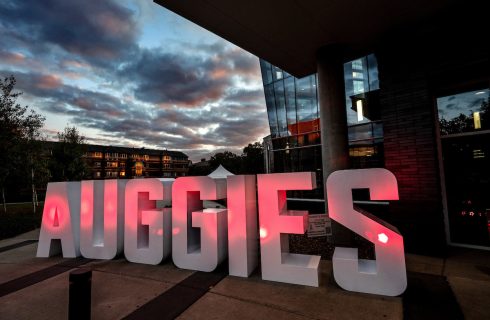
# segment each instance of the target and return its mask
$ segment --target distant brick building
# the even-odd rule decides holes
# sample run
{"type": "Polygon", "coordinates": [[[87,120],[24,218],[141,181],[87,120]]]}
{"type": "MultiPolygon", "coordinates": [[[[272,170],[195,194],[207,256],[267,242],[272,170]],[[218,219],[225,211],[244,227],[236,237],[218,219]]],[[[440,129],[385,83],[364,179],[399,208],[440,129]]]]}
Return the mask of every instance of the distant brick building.
{"type": "Polygon", "coordinates": [[[177,151],[148,149],[144,148],[135,148],[95,145],[87,145],[87,150],[84,156],[85,159],[94,179],[109,179],[122,178],[145,177],[174,177],[187,176],[189,169],[189,162],[187,154],[177,151]]]}

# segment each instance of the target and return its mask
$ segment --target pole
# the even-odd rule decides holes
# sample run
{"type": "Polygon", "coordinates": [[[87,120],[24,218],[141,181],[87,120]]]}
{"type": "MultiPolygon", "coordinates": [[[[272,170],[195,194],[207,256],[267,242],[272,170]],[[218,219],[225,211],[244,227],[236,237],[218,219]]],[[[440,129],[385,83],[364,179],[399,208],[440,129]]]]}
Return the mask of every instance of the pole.
{"type": "Polygon", "coordinates": [[[69,320],[91,320],[91,287],[92,271],[87,268],[80,268],[76,270],[69,273],[69,320]]]}

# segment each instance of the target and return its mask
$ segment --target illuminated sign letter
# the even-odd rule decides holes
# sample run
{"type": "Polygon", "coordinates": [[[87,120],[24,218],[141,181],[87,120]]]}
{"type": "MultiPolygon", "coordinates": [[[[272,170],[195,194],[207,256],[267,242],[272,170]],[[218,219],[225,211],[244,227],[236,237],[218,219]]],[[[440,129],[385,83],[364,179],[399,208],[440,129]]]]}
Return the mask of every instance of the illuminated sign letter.
{"type": "Polygon", "coordinates": [[[229,266],[229,274],[235,276],[248,277],[256,267],[258,263],[258,243],[256,197],[256,177],[253,175],[241,175],[237,176],[227,176],[227,183],[228,226],[229,266]]]}
{"type": "Polygon", "coordinates": [[[227,248],[227,209],[203,209],[202,200],[214,200],[226,198],[226,189],[223,184],[217,182],[209,177],[179,177],[174,183],[172,191],[173,206],[172,219],[173,234],[172,243],[172,255],[175,265],[180,268],[210,272],[216,268],[218,264],[226,258],[227,248]]]}
{"type": "Polygon", "coordinates": [[[112,259],[123,250],[124,190],[126,180],[98,180],[81,181],[81,200],[80,233],[80,250],[83,257],[94,259],[112,259]]]}
{"type": "Polygon", "coordinates": [[[262,262],[262,278],[268,280],[312,286],[318,286],[319,268],[320,256],[296,254],[289,253],[288,234],[304,234],[308,225],[308,211],[293,211],[287,210],[286,195],[286,190],[310,190],[316,187],[315,174],[310,172],[301,172],[297,173],[258,174],[258,195],[260,226],[259,230],[262,262]]]}
{"type": "Polygon", "coordinates": [[[64,257],[76,257],[80,256],[79,241],[80,195],[80,182],[58,182],[48,184],[44,206],[42,221],[37,252],[37,257],[48,257],[62,253],[64,257]],[[61,241],[53,243],[53,240],[59,240],[61,241]]]}
{"type": "Polygon", "coordinates": [[[390,171],[380,168],[371,169],[349,170],[336,171],[329,176],[326,183],[328,198],[329,216],[333,219],[371,242],[375,245],[376,260],[368,260],[358,259],[357,248],[336,248],[332,260],[335,281],[345,290],[393,296],[403,293],[407,285],[403,238],[396,228],[385,223],[381,224],[375,221],[376,217],[364,215],[353,209],[352,194],[352,189],[364,189],[369,188],[371,200],[398,200],[398,191],[396,178],[390,171]]]}
{"type": "Polygon", "coordinates": [[[156,200],[164,200],[164,184],[158,179],[152,178],[150,179],[139,179],[129,180],[126,185],[125,196],[125,216],[124,251],[127,261],[146,264],[159,264],[169,253],[165,242],[170,241],[170,225],[164,221],[170,221],[170,209],[156,210],[156,200]]]}

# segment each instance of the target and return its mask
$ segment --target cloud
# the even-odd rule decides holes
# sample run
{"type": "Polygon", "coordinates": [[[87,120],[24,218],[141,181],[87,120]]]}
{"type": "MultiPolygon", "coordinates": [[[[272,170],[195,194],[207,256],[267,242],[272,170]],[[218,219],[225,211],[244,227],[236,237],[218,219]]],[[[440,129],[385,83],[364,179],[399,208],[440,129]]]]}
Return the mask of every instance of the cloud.
{"type": "Polygon", "coordinates": [[[257,73],[258,63],[258,59],[250,54],[247,54],[242,50],[236,47],[230,50],[229,50],[224,54],[223,58],[232,61],[233,66],[233,70],[239,74],[251,76],[255,77],[261,75],[257,73]]]}
{"type": "Polygon", "coordinates": [[[41,89],[54,89],[58,88],[62,85],[62,81],[59,76],[53,75],[42,75],[44,76],[40,76],[37,82],[37,86],[41,89]]]}
{"type": "MultiPolygon", "coordinates": [[[[227,102],[208,110],[200,108],[192,109],[175,107],[162,109],[156,109],[131,99],[122,99],[111,94],[88,90],[65,84],[49,87],[43,84],[52,76],[33,73],[29,74],[20,72],[14,74],[18,81],[18,88],[30,95],[35,96],[39,108],[45,112],[70,116],[74,125],[100,130],[103,134],[92,141],[112,141],[120,145],[134,140],[139,146],[174,149],[184,151],[194,159],[198,159],[203,156],[219,150],[231,150],[238,153],[246,144],[259,139],[268,134],[267,118],[262,104],[258,101],[246,103],[237,98],[233,103],[227,102]]],[[[234,89],[232,97],[246,97],[245,101],[251,100],[255,96],[260,97],[260,92],[234,89]]]]}
{"type": "Polygon", "coordinates": [[[83,135],[88,130],[87,138],[93,142],[154,148],[165,148],[184,151],[194,160],[225,149],[237,152],[247,144],[261,138],[269,133],[258,59],[254,56],[223,40],[198,41],[183,39],[150,49],[142,46],[139,40],[142,28],[147,28],[146,21],[137,21],[138,17],[149,15],[148,8],[132,1],[27,0],[23,1],[6,0],[0,2],[0,38],[9,45],[0,50],[0,76],[14,75],[18,81],[17,88],[24,91],[30,104],[50,116],[63,116],[63,124],[68,117],[70,124],[78,126],[83,135]]]}
{"type": "Polygon", "coordinates": [[[210,45],[197,45],[187,44],[187,49],[179,54],[157,50],[141,49],[131,63],[125,65],[118,72],[121,79],[135,83],[134,96],[140,100],[161,105],[161,106],[178,105],[182,107],[201,107],[211,101],[215,101],[225,96],[226,90],[234,85],[233,77],[238,76],[247,77],[251,75],[255,76],[258,71],[258,59],[253,56],[226,44],[221,40],[210,45]]]}
{"type": "Polygon", "coordinates": [[[228,102],[241,103],[249,103],[263,100],[264,98],[264,94],[262,88],[258,89],[247,89],[235,88],[231,88],[228,92],[226,99],[228,102]]]}
{"type": "Polygon", "coordinates": [[[21,54],[23,53],[15,52],[11,52],[0,49],[0,60],[11,64],[17,64],[22,63],[25,59],[25,55],[21,54]]]}
{"type": "Polygon", "coordinates": [[[138,58],[132,63],[124,67],[119,73],[121,77],[127,81],[132,81],[136,84],[134,92],[135,97],[143,101],[159,104],[176,104],[189,107],[197,107],[211,100],[218,99],[230,84],[227,78],[214,78],[210,75],[217,67],[212,61],[195,57],[162,52],[154,52],[147,50],[142,50],[138,58]]]}
{"type": "Polygon", "coordinates": [[[122,111],[126,109],[126,105],[118,98],[105,93],[81,89],[74,86],[64,84],[58,76],[34,73],[12,72],[1,70],[0,74],[13,74],[17,81],[17,89],[27,94],[38,98],[42,98],[45,102],[39,104],[42,110],[54,113],[65,114],[76,116],[81,116],[87,118],[100,118],[104,119],[104,117],[121,115],[122,111]]]}
{"type": "Polygon", "coordinates": [[[128,48],[133,48],[138,32],[137,26],[132,16],[132,12],[128,9],[111,0],[100,1],[96,0],[87,0],[83,1],[73,0],[25,0],[21,1],[5,0],[0,3],[0,24],[4,30],[4,34],[16,42],[39,52],[51,52],[49,45],[58,47],[67,52],[81,56],[94,63],[99,64],[108,62],[120,57],[121,53],[128,52],[128,48]]]}

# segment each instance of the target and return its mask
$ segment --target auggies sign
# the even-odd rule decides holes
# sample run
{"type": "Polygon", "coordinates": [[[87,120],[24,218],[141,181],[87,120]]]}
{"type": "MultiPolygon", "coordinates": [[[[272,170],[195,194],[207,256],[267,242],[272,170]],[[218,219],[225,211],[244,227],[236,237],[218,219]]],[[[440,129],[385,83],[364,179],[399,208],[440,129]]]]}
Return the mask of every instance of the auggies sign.
{"type": "MultiPolygon", "coordinates": [[[[315,173],[309,172],[269,174],[230,176],[226,179],[213,179],[209,177],[182,177],[175,179],[147,179],[61,182],[48,184],[37,254],[38,257],[47,257],[62,252],[64,257],[82,257],[94,259],[112,259],[122,252],[130,262],[156,265],[171,255],[175,265],[180,268],[210,272],[228,257],[230,275],[248,277],[257,266],[260,248],[262,279],[318,287],[320,256],[289,253],[288,234],[304,234],[308,225],[308,212],[287,210],[286,190],[310,190],[316,187],[315,173]],[[203,209],[203,200],[215,200],[227,198],[227,209],[203,209]]],[[[376,260],[358,260],[357,248],[336,247],[332,260],[335,281],[345,290],[394,296],[403,293],[406,287],[406,275],[403,238],[395,228],[369,215],[353,210],[352,189],[369,188],[371,200],[398,200],[397,181],[392,173],[384,169],[339,170],[331,174],[327,181],[329,217],[375,244],[376,260]]]]}

